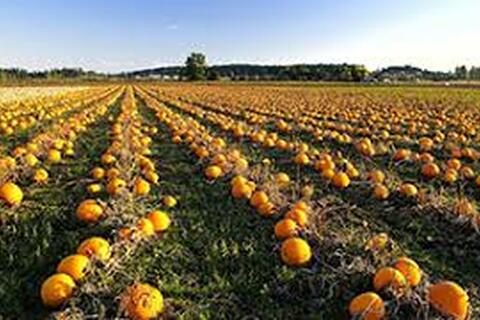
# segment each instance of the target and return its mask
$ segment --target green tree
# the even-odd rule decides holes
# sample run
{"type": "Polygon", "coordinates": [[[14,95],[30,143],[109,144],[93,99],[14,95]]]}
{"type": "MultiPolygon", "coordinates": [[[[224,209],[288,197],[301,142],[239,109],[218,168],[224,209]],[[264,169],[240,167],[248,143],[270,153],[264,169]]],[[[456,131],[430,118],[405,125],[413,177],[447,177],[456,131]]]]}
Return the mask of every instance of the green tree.
{"type": "Polygon", "coordinates": [[[365,66],[361,65],[355,65],[351,67],[351,71],[352,77],[354,81],[362,81],[367,77],[369,73],[365,66]]]}
{"type": "Polygon", "coordinates": [[[455,69],[455,76],[458,78],[456,79],[460,79],[464,80],[468,78],[468,71],[465,65],[461,65],[463,66],[457,66],[455,69]]]}
{"type": "Polygon", "coordinates": [[[220,79],[220,75],[219,72],[214,69],[210,68],[207,72],[207,79],[211,81],[216,81],[220,79]]]}
{"type": "Polygon", "coordinates": [[[207,67],[206,58],[204,54],[200,53],[191,53],[187,59],[185,63],[185,74],[188,80],[192,81],[205,80],[207,73],[207,67]]]}
{"type": "Polygon", "coordinates": [[[470,79],[475,80],[480,80],[480,67],[478,67],[472,66],[469,72],[469,75],[470,79]]]}

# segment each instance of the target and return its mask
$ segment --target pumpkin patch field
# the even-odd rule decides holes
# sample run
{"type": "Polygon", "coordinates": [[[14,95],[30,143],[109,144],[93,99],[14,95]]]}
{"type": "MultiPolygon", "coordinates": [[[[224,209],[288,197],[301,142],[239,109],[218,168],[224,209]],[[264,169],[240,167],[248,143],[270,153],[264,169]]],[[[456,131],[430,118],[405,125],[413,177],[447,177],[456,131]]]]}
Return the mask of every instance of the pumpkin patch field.
{"type": "Polygon", "coordinates": [[[301,85],[266,83],[223,84],[217,83],[193,84],[145,82],[131,83],[0,88],[0,319],[475,319],[480,319],[480,161],[480,93],[479,89],[430,86],[301,85]]]}

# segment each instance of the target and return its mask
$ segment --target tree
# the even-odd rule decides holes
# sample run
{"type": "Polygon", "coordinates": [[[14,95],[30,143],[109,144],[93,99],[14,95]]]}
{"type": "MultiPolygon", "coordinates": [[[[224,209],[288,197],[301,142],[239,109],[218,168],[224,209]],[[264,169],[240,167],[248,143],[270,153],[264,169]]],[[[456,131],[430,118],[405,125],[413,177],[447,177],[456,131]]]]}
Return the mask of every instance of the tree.
{"type": "Polygon", "coordinates": [[[207,72],[207,79],[211,81],[216,81],[220,79],[220,74],[214,69],[209,69],[207,72]]]}
{"type": "Polygon", "coordinates": [[[461,65],[463,66],[457,66],[455,69],[455,74],[457,78],[457,79],[461,79],[463,80],[468,78],[468,71],[465,65],[461,65]]]}
{"type": "Polygon", "coordinates": [[[473,80],[480,80],[480,67],[478,67],[472,66],[469,72],[469,78],[473,80]]]}
{"type": "Polygon", "coordinates": [[[351,74],[354,81],[362,81],[367,77],[369,73],[365,66],[361,65],[355,65],[351,67],[351,74]]]}
{"type": "Polygon", "coordinates": [[[205,80],[207,73],[207,69],[206,58],[204,54],[200,53],[191,53],[187,59],[185,63],[185,74],[188,80],[192,81],[205,80]]]}

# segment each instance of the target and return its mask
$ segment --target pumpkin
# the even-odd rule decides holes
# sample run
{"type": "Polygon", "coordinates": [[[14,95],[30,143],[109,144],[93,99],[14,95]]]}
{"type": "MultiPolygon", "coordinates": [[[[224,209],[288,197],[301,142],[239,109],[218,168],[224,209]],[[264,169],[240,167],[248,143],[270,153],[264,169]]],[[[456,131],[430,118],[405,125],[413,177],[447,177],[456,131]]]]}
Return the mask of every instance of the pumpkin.
{"type": "Polygon", "coordinates": [[[154,184],[157,184],[159,180],[159,175],[153,170],[147,170],[144,174],[146,180],[154,184]]]}
{"type": "Polygon", "coordinates": [[[27,165],[27,166],[32,167],[36,166],[39,162],[38,158],[35,155],[31,154],[26,154],[24,158],[24,160],[27,165]]]}
{"type": "Polygon", "coordinates": [[[296,222],[292,219],[286,218],[279,221],[275,224],[274,230],[275,234],[278,239],[283,239],[291,237],[296,236],[298,232],[298,226],[296,222]]]}
{"type": "Polygon", "coordinates": [[[452,317],[456,320],[461,320],[465,319],[468,313],[469,303],[469,298],[466,292],[456,283],[449,281],[445,281],[429,286],[427,289],[427,299],[431,305],[443,314],[452,317]]]}
{"type": "Polygon", "coordinates": [[[267,166],[272,164],[272,161],[268,158],[263,158],[261,162],[262,164],[267,166]]]}
{"type": "Polygon", "coordinates": [[[427,151],[431,150],[431,149],[434,145],[434,144],[433,140],[427,137],[423,137],[419,139],[419,144],[421,152],[422,151],[427,151]]]}
{"type": "Polygon", "coordinates": [[[278,173],[275,177],[275,180],[276,182],[280,187],[284,187],[289,185],[290,183],[290,178],[286,173],[280,172],[282,173],[278,173]]]}
{"type": "Polygon", "coordinates": [[[359,177],[360,173],[359,173],[358,169],[357,169],[353,166],[348,166],[346,173],[350,179],[353,179],[359,177]]]}
{"type": "Polygon", "coordinates": [[[461,171],[461,173],[465,178],[470,180],[471,179],[475,178],[475,173],[473,169],[471,167],[467,166],[463,166],[460,171],[461,171]]]}
{"type": "Polygon", "coordinates": [[[107,185],[107,192],[111,195],[117,195],[120,191],[121,190],[126,187],[127,184],[126,181],[120,178],[114,178],[110,180],[110,181],[107,185]]]}
{"type": "Polygon", "coordinates": [[[304,265],[310,261],[312,255],[310,247],[308,243],[304,240],[300,238],[296,237],[286,239],[281,246],[281,257],[283,262],[290,266],[300,266],[304,265]]]}
{"type": "Polygon", "coordinates": [[[116,160],[115,156],[112,155],[108,153],[101,155],[101,163],[105,165],[110,165],[117,161],[116,160]]]}
{"type": "Polygon", "coordinates": [[[136,284],[127,288],[122,295],[120,304],[125,313],[132,319],[139,320],[146,320],[156,318],[161,314],[164,308],[163,297],[159,290],[147,284],[136,284]]]}
{"type": "Polygon", "coordinates": [[[390,267],[385,267],[378,270],[375,275],[373,281],[373,285],[376,291],[380,291],[388,287],[389,287],[395,290],[400,290],[406,287],[407,281],[402,273],[398,270],[394,268],[390,267]]]}
{"type": "Polygon", "coordinates": [[[248,181],[245,177],[241,175],[238,175],[233,178],[232,179],[230,183],[232,187],[233,186],[237,184],[243,184],[248,182],[248,181]]]}
{"type": "Polygon", "coordinates": [[[386,246],[389,240],[388,234],[384,233],[380,233],[372,237],[367,241],[365,246],[365,250],[373,250],[371,251],[383,250],[386,246]]]}
{"type": "Polygon", "coordinates": [[[177,135],[172,137],[172,142],[175,144],[180,144],[182,142],[182,138],[179,136],[177,135]]]}
{"type": "Polygon", "coordinates": [[[305,211],[307,214],[310,210],[310,207],[306,201],[301,200],[296,202],[293,208],[295,209],[299,209],[305,211]]]}
{"type": "Polygon", "coordinates": [[[447,184],[452,184],[458,180],[458,174],[456,170],[450,168],[446,170],[444,175],[443,178],[444,182],[449,183],[447,184]]]}
{"type": "Polygon", "coordinates": [[[23,198],[23,193],[20,187],[14,183],[12,182],[5,182],[0,188],[0,199],[1,199],[11,206],[18,205],[20,204],[23,198]]]}
{"type": "Polygon", "coordinates": [[[431,162],[427,163],[425,163],[422,167],[421,171],[423,176],[424,176],[427,178],[433,178],[439,175],[440,171],[440,168],[435,163],[431,162]]]}
{"type": "Polygon", "coordinates": [[[368,175],[368,180],[376,184],[380,184],[384,182],[385,180],[385,174],[380,170],[372,170],[368,175]]]}
{"type": "Polygon", "coordinates": [[[152,222],[153,226],[155,232],[162,232],[169,228],[171,222],[169,216],[168,218],[168,214],[162,211],[158,210],[154,210],[148,214],[147,218],[152,222]]]}
{"type": "Polygon", "coordinates": [[[111,179],[116,178],[120,176],[120,170],[116,168],[111,168],[106,171],[106,176],[108,180],[113,180],[111,179]]]}
{"type": "Polygon", "coordinates": [[[367,292],[357,296],[350,302],[349,307],[349,312],[352,317],[357,317],[363,320],[380,320],[384,318],[385,314],[385,306],[382,298],[373,292],[367,292]]]}
{"type": "Polygon", "coordinates": [[[62,273],[58,273],[51,276],[45,280],[42,284],[40,293],[42,301],[45,306],[54,308],[58,307],[71,297],[76,286],[74,280],[69,275],[62,273]]]}
{"type": "Polygon", "coordinates": [[[317,171],[332,170],[336,169],[335,168],[335,164],[331,159],[327,158],[324,158],[317,161],[314,166],[317,171]]]}
{"type": "Polygon", "coordinates": [[[425,163],[433,162],[436,159],[429,153],[423,153],[419,155],[419,160],[425,163]]]}
{"type": "Polygon", "coordinates": [[[274,140],[270,138],[266,138],[263,143],[264,146],[269,148],[273,148],[276,145],[274,140]]]}
{"type": "Polygon", "coordinates": [[[162,200],[163,203],[166,207],[171,208],[177,205],[177,200],[172,196],[165,196],[162,200]]]}
{"type": "Polygon", "coordinates": [[[299,208],[294,208],[287,212],[287,213],[285,217],[294,220],[297,224],[298,226],[302,228],[306,226],[308,222],[308,216],[307,212],[299,208]]]}
{"type": "Polygon", "coordinates": [[[134,184],[134,194],[138,196],[143,196],[149,194],[150,190],[151,190],[150,185],[147,181],[141,178],[137,178],[134,184]]]}
{"type": "Polygon", "coordinates": [[[410,286],[416,286],[420,283],[421,279],[421,270],[417,263],[411,259],[407,257],[400,257],[395,263],[394,268],[398,270],[403,274],[407,281],[410,286]]]}
{"type": "Polygon", "coordinates": [[[79,254],[75,254],[67,257],[62,260],[57,267],[57,272],[67,274],[71,277],[76,281],[80,280],[84,277],[90,262],[87,256],[79,254]]]}
{"type": "Polygon", "coordinates": [[[239,158],[241,159],[236,160],[234,164],[234,170],[237,174],[238,173],[242,172],[248,169],[249,164],[247,160],[243,158],[239,158]]]}
{"type": "Polygon", "coordinates": [[[356,143],[356,148],[362,155],[371,157],[372,156],[375,154],[375,150],[370,140],[371,139],[365,138],[356,143]]]}
{"type": "Polygon", "coordinates": [[[92,194],[100,193],[99,192],[103,189],[102,185],[97,183],[94,183],[87,186],[87,191],[92,194]]]}
{"type": "Polygon", "coordinates": [[[141,234],[147,237],[153,236],[155,233],[155,228],[153,224],[149,219],[145,218],[141,218],[136,224],[136,228],[141,232],[141,234]]]}
{"type": "Polygon", "coordinates": [[[268,217],[274,214],[275,212],[275,206],[273,203],[269,202],[264,202],[266,203],[263,203],[257,207],[257,210],[260,215],[264,217],[268,217]]]}
{"type": "Polygon", "coordinates": [[[412,184],[408,183],[403,183],[399,188],[399,192],[403,195],[409,197],[413,197],[417,195],[418,194],[418,190],[416,186],[412,184]]]}
{"type": "Polygon", "coordinates": [[[447,163],[448,168],[459,171],[462,165],[460,160],[458,159],[453,158],[448,160],[447,163]]]}
{"type": "Polygon", "coordinates": [[[89,199],[81,202],[76,211],[76,215],[79,220],[87,222],[97,222],[103,213],[103,209],[95,200],[89,199]]]}
{"type": "Polygon", "coordinates": [[[48,180],[49,176],[48,172],[44,169],[37,169],[34,174],[33,179],[36,183],[46,183],[48,180]]]}
{"type": "Polygon", "coordinates": [[[0,169],[9,169],[11,170],[15,168],[16,166],[16,161],[14,158],[7,156],[8,157],[1,158],[0,161],[0,169]]]}
{"type": "Polygon", "coordinates": [[[48,155],[47,158],[49,162],[54,163],[59,163],[61,160],[62,159],[61,152],[55,149],[51,149],[48,151],[48,155]]]}
{"type": "Polygon", "coordinates": [[[250,205],[256,208],[257,208],[264,204],[269,202],[269,199],[267,194],[263,191],[255,191],[252,195],[250,199],[250,205]]]}
{"type": "Polygon", "coordinates": [[[58,150],[62,150],[65,144],[65,141],[61,139],[56,139],[53,144],[53,147],[58,150]]]}
{"type": "Polygon", "coordinates": [[[83,241],[79,246],[76,253],[84,255],[88,257],[93,258],[100,260],[107,260],[110,256],[111,252],[110,251],[110,245],[107,240],[100,237],[92,237],[83,241]]]}
{"type": "Polygon", "coordinates": [[[307,185],[303,187],[302,187],[301,191],[301,195],[305,198],[309,198],[313,196],[314,192],[314,187],[311,185],[307,185]]]}
{"type": "Polygon", "coordinates": [[[373,195],[375,199],[380,200],[386,200],[389,196],[390,193],[388,189],[385,185],[381,184],[376,184],[373,189],[373,195]]]}
{"type": "Polygon", "coordinates": [[[310,161],[309,157],[304,153],[300,153],[296,155],[294,159],[294,162],[299,165],[307,165],[310,161]]]}
{"type": "Polygon", "coordinates": [[[393,157],[393,160],[396,161],[403,161],[409,159],[411,155],[411,151],[407,149],[400,149],[396,151],[393,157]]]}
{"type": "Polygon", "coordinates": [[[233,197],[238,199],[241,198],[245,198],[249,199],[251,196],[254,190],[251,185],[247,182],[248,183],[237,183],[233,185],[232,190],[231,192],[233,197]]]}
{"type": "Polygon", "coordinates": [[[327,169],[323,170],[321,174],[322,178],[326,179],[328,181],[332,180],[335,175],[335,171],[331,169],[327,169]]]}
{"type": "Polygon", "coordinates": [[[332,184],[336,187],[342,189],[347,188],[350,184],[350,179],[348,175],[344,172],[340,172],[342,171],[335,173],[333,177],[332,178],[332,184]]]}
{"type": "Polygon", "coordinates": [[[223,173],[221,167],[217,165],[211,165],[206,168],[204,173],[207,178],[210,179],[216,179],[222,176],[223,173]]]}

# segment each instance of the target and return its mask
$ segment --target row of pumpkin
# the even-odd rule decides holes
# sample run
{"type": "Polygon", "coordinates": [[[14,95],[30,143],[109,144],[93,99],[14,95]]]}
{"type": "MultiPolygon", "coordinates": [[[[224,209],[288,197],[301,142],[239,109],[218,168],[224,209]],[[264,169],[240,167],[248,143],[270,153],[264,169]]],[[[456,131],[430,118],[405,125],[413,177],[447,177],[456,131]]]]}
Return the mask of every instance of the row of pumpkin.
{"type": "MultiPolygon", "coordinates": [[[[85,240],[79,245],[76,253],[61,260],[56,269],[56,273],[47,278],[42,284],[40,295],[44,305],[51,308],[68,307],[67,303],[74,295],[76,288],[89,280],[87,276],[95,268],[109,269],[114,262],[118,263],[139,246],[164,233],[172,223],[167,213],[160,210],[152,210],[144,217],[138,217],[138,213],[146,211],[146,204],[139,199],[146,198],[151,191],[149,182],[141,178],[133,179],[139,170],[155,185],[159,179],[154,163],[148,156],[151,152],[149,146],[151,139],[145,132],[155,133],[157,128],[142,125],[131,86],[127,87],[119,115],[112,125],[110,132],[111,138],[110,145],[100,158],[100,163],[108,169],[97,166],[91,170],[92,178],[97,181],[86,186],[91,195],[99,195],[103,190],[103,183],[106,179],[106,189],[111,200],[107,203],[94,199],[88,199],[81,201],[76,210],[76,217],[85,223],[93,224],[110,215],[114,215],[126,224],[115,228],[116,238],[111,242],[102,237],[92,237],[85,240]],[[132,182],[133,188],[126,188],[132,182]],[[130,212],[128,208],[133,208],[135,212],[130,212]],[[123,199],[124,203],[117,200],[123,199]]],[[[121,295],[120,310],[133,319],[150,319],[159,315],[164,309],[163,296],[157,288],[145,283],[136,283],[127,287],[121,295]]],[[[171,196],[169,201],[164,201],[166,205],[173,206],[175,199],[171,196]]]]}
{"type": "MultiPolygon", "coordinates": [[[[259,214],[265,217],[270,217],[279,210],[270,200],[265,191],[256,189],[256,183],[244,177],[248,174],[247,160],[243,158],[238,150],[229,148],[224,141],[211,135],[205,127],[191,118],[183,118],[145,93],[143,97],[149,105],[154,105],[159,118],[169,126],[175,143],[186,142],[197,157],[204,160],[209,158],[208,165],[204,171],[205,177],[210,180],[214,180],[227,176],[232,173],[236,174],[231,181],[231,192],[233,197],[238,199],[245,198],[249,200],[250,205],[256,209],[259,214]]],[[[297,237],[299,230],[305,228],[308,222],[309,205],[303,201],[298,201],[275,226],[275,235],[280,239],[284,240],[281,247],[281,259],[289,266],[305,266],[310,260],[312,255],[310,245],[304,240],[297,237]]],[[[379,269],[375,275],[373,282],[373,286],[377,292],[393,289],[400,293],[419,284],[422,278],[422,272],[417,263],[408,257],[401,257],[395,262],[394,267],[387,267],[379,269]]],[[[427,299],[433,307],[445,315],[460,319],[466,319],[468,312],[468,294],[457,284],[448,280],[427,286],[427,299]]],[[[348,309],[352,317],[358,317],[368,320],[377,320],[384,319],[386,315],[386,310],[384,302],[378,294],[373,292],[368,292],[359,295],[351,301],[348,309]]],[[[374,187],[374,197],[382,201],[388,197],[388,190],[383,190],[384,173],[378,169],[368,173],[368,179],[374,187]]],[[[339,188],[347,188],[350,182],[350,177],[344,172],[332,174],[332,184],[339,188]]],[[[333,160],[327,156],[319,159],[315,164],[315,170],[327,170],[334,166],[333,160]]],[[[400,186],[399,192],[408,197],[415,197],[418,192],[415,185],[406,183],[400,186]]],[[[288,184],[290,180],[287,174],[279,173],[275,179],[280,185],[284,183],[288,184]]],[[[310,162],[297,155],[292,161],[299,165],[305,165],[310,162]]],[[[210,119],[205,113],[187,112],[205,118],[210,119]]]]}

